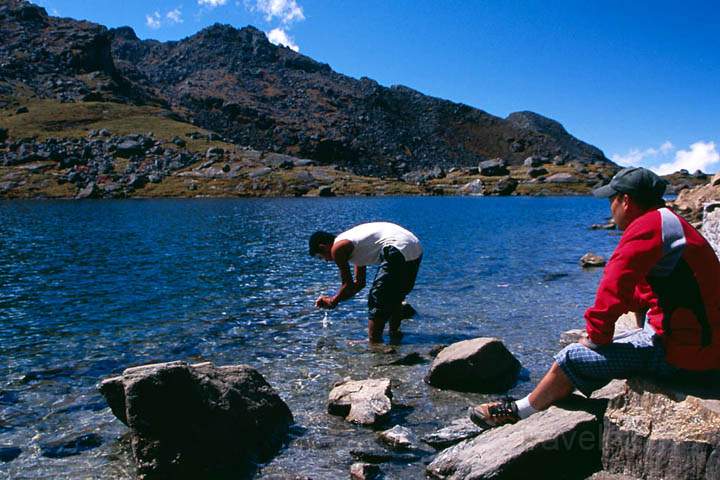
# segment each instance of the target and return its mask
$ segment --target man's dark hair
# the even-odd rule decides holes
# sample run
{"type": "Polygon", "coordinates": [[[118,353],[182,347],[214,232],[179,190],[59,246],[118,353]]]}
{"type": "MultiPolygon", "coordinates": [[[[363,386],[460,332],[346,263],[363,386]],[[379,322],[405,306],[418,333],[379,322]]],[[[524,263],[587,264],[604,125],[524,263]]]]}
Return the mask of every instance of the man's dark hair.
{"type": "Polygon", "coordinates": [[[330,245],[335,241],[336,235],[323,231],[316,231],[310,236],[309,243],[309,255],[313,256],[320,252],[320,244],[330,245]]]}
{"type": "Polygon", "coordinates": [[[645,210],[649,210],[657,208],[665,207],[665,201],[662,197],[652,196],[645,196],[629,194],[632,199],[641,209],[645,210]]]}

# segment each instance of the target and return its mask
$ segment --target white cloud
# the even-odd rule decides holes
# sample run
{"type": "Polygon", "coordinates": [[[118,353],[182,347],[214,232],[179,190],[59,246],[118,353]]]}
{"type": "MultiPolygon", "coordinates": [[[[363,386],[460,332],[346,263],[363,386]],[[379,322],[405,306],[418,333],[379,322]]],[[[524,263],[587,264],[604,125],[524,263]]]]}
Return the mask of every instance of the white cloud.
{"type": "Polygon", "coordinates": [[[284,24],[286,25],[294,21],[301,21],[305,19],[302,7],[301,8],[295,0],[256,0],[255,9],[265,15],[265,20],[269,22],[273,20],[276,17],[284,24]]]}
{"type": "Polygon", "coordinates": [[[266,34],[270,42],[276,45],[282,45],[287,47],[297,52],[299,51],[299,46],[294,43],[294,39],[288,35],[283,29],[279,28],[275,28],[266,34]]]}
{"type": "Polygon", "coordinates": [[[207,6],[211,8],[212,8],[224,5],[227,3],[227,0],[197,0],[198,5],[203,6],[207,6]]]}
{"type": "Polygon", "coordinates": [[[146,15],[146,24],[149,28],[153,29],[157,29],[161,27],[161,18],[159,12],[155,11],[154,13],[146,15]]]}
{"type": "Polygon", "coordinates": [[[171,10],[166,13],[166,18],[172,23],[183,23],[182,14],[181,10],[178,8],[173,9],[175,10],[171,10]]]}
{"type": "Polygon", "coordinates": [[[682,150],[676,151],[674,162],[663,163],[656,167],[651,167],[655,172],[661,175],[669,174],[679,170],[684,169],[692,173],[697,170],[701,170],[706,173],[712,173],[718,168],[720,160],[720,154],[717,150],[714,142],[707,142],[699,141],[691,145],[689,150],[682,150]]]}
{"type": "Polygon", "coordinates": [[[639,164],[650,158],[656,158],[659,156],[665,156],[675,148],[673,144],[669,141],[666,141],[657,148],[648,148],[643,150],[637,149],[632,149],[624,155],[616,154],[611,155],[612,160],[619,165],[624,166],[639,166],[639,164]]]}

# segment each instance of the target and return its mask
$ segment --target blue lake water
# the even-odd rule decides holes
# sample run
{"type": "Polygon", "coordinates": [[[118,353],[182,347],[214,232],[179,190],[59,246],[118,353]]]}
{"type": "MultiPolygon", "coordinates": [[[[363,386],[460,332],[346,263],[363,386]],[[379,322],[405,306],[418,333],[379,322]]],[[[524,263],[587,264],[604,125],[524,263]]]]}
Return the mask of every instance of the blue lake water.
{"type": "MultiPolygon", "coordinates": [[[[402,325],[406,334],[397,354],[426,353],[435,345],[480,336],[499,336],[527,369],[530,380],[519,383],[510,394],[525,395],[550,363],[561,331],[582,326],[582,313],[592,301],[601,271],[580,269],[578,259],[589,250],[608,257],[618,240],[617,232],[588,230],[590,224],[603,222],[608,216],[607,202],[585,197],[397,197],[379,198],[69,201],[0,201],[0,445],[21,447],[19,458],[0,465],[0,474],[15,478],[134,478],[124,425],[114,418],[95,388],[100,379],[134,365],[168,360],[211,361],[219,365],[245,363],[258,369],[291,407],[297,423],[288,447],[259,471],[258,478],[296,474],[321,479],[347,478],[352,449],[375,445],[375,433],[326,414],[325,403],[333,383],[343,378],[392,377],[395,400],[409,407],[396,420],[422,436],[463,415],[467,405],[488,397],[433,389],[421,381],[429,365],[381,367],[396,356],[370,352],[362,340],[366,338],[366,290],[331,313],[324,327],[323,314],[313,308],[313,299],[338,287],[338,275],[333,266],[307,256],[307,236],[318,228],[337,232],[361,222],[384,220],[402,224],[420,237],[425,253],[416,288],[408,299],[420,314],[402,325]],[[54,459],[41,455],[46,442],[89,433],[99,434],[103,444],[73,457],[54,459]]],[[[385,464],[382,469],[392,478],[422,478],[423,461],[408,465],[385,464]]],[[[425,460],[433,456],[428,446],[425,460]]]]}

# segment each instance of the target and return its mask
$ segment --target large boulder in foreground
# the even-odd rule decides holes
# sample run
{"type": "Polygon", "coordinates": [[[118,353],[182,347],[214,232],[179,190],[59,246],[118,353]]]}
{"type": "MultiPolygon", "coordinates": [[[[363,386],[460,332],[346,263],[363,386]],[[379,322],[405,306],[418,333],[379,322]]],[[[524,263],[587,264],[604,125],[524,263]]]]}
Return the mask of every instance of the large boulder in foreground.
{"type": "MultiPolygon", "coordinates": [[[[611,398],[605,414],[602,442],[602,460],[605,471],[646,479],[720,479],[720,388],[720,384],[715,380],[714,391],[694,392],[697,396],[682,391],[676,387],[660,386],[647,381],[632,379],[624,383],[624,394],[611,398]]],[[[707,387],[714,384],[707,381],[707,387]]]]}
{"type": "Polygon", "coordinates": [[[595,414],[579,410],[569,410],[551,406],[548,410],[533,415],[518,423],[489,430],[470,440],[465,441],[443,451],[428,465],[426,472],[431,478],[461,480],[540,478],[584,478],[600,468],[599,434],[599,422],[595,414]]]}
{"type": "Polygon", "coordinates": [[[242,476],[252,471],[254,463],[268,460],[283,444],[293,419],[288,407],[257,370],[245,365],[216,367],[209,362],[191,365],[184,362],[169,362],[126,369],[121,376],[107,379],[101,383],[100,390],[115,415],[132,430],[132,447],[140,478],[206,478],[224,475],[242,476]]]}
{"type": "Polygon", "coordinates": [[[520,363],[507,349],[499,339],[482,337],[454,343],[439,352],[432,364],[429,371],[424,380],[432,386],[460,391],[489,393],[506,391],[516,382],[520,368],[520,363]]]}
{"type": "Polygon", "coordinates": [[[381,422],[386,419],[392,407],[392,394],[390,386],[390,380],[386,378],[351,381],[350,380],[335,386],[330,392],[328,402],[328,413],[345,417],[347,421],[362,425],[373,425],[381,422]]]}

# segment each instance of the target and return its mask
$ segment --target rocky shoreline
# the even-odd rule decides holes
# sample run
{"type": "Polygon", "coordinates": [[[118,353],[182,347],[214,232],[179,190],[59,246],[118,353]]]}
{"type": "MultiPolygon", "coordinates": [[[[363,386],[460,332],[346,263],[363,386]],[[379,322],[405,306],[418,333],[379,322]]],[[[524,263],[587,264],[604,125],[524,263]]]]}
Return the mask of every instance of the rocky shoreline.
{"type": "MultiPolygon", "coordinates": [[[[0,198],[156,198],[304,196],[370,195],[494,195],[587,195],[594,188],[608,182],[618,167],[602,162],[585,164],[564,160],[560,155],[553,159],[531,155],[520,165],[511,165],[503,159],[486,160],[473,167],[436,168],[410,172],[398,177],[375,177],[359,176],[336,165],[324,165],[312,160],[235,145],[216,133],[190,128],[166,139],[150,132],[119,135],[105,128],[88,130],[85,136],[58,138],[8,138],[7,130],[0,128],[0,198]]],[[[692,174],[677,174],[676,185],[685,188],[703,181],[708,177],[701,173],[692,174]]]]}
{"type": "MultiPolygon", "coordinates": [[[[357,380],[348,379],[335,385],[328,395],[327,412],[358,426],[376,429],[379,447],[352,451],[351,479],[383,479],[383,464],[390,462],[416,463],[430,457],[425,473],[429,478],[464,480],[524,478],[530,470],[539,478],[712,479],[720,475],[720,391],[716,385],[680,385],[660,384],[641,379],[616,380],[587,398],[578,394],[522,422],[485,431],[462,417],[435,432],[419,438],[412,430],[400,424],[387,428],[391,412],[403,407],[393,399],[392,378],[372,378],[357,380]]],[[[133,452],[139,478],[191,478],[199,474],[230,472],[248,479],[254,475],[256,462],[270,459],[286,442],[293,414],[258,371],[244,365],[216,367],[208,363],[189,365],[183,361],[129,368],[122,375],[102,381],[100,389],[117,418],[130,428],[133,452]]],[[[508,381],[482,382],[472,390],[501,392],[516,376],[516,370],[496,371],[495,365],[518,362],[499,340],[478,338],[439,348],[425,380],[436,388],[459,388],[446,380],[461,376],[491,373],[508,381]]],[[[616,334],[635,327],[634,317],[627,315],[618,320],[616,334]]],[[[577,334],[574,330],[563,335],[564,340],[577,334]]]]}

